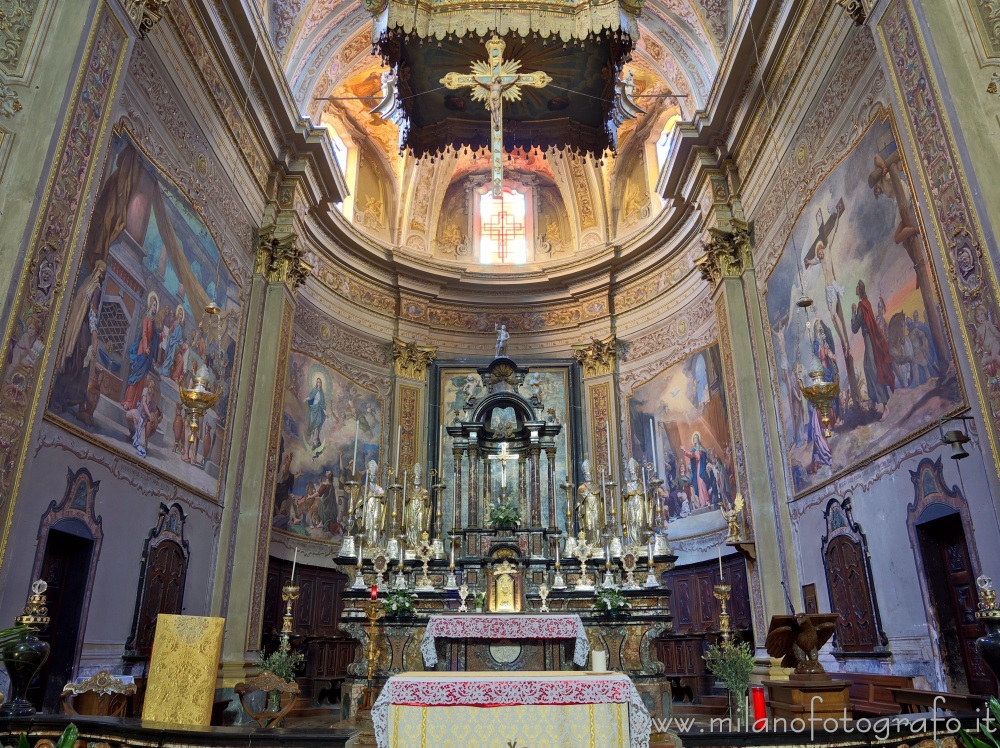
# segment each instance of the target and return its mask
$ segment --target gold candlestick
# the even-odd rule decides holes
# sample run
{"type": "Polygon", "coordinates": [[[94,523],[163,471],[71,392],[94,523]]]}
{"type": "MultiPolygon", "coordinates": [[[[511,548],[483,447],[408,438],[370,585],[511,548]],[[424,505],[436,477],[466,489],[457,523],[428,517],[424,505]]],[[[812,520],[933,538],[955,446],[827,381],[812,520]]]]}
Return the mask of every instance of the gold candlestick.
{"type": "Polygon", "coordinates": [[[719,624],[721,637],[720,647],[725,648],[730,643],[732,638],[730,624],[730,617],[727,608],[727,602],[729,601],[731,593],[731,586],[726,584],[718,584],[714,586],[714,597],[720,601],[721,609],[719,615],[719,624]]]}
{"type": "Polygon", "coordinates": [[[367,682],[359,708],[360,711],[370,711],[376,700],[376,696],[373,683],[376,661],[380,654],[380,648],[377,642],[377,623],[384,615],[384,611],[377,599],[373,597],[365,606],[365,614],[369,621],[368,632],[368,641],[366,653],[367,663],[367,682]]]}
{"type": "Polygon", "coordinates": [[[300,587],[290,584],[282,587],[282,598],[286,603],[286,608],[283,617],[283,623],[281,633],[282,651],[289,652],[291,648],[289,638],[292,632],[293,618],[293,614],[292,610],[294,601],[297,600],[300,594],[300,587]]]}

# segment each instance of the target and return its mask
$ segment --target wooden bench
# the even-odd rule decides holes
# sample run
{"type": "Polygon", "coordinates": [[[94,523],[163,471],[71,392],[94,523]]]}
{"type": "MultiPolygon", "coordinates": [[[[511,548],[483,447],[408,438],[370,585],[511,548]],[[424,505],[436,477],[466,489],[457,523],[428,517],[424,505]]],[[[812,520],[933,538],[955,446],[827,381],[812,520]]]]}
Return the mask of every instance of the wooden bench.
{"type": "Polygon", "coordinates": [[[971,713],[984,708],[988,700],[987,696],[933,691],[909,688],[890,688],[893,698],[905,713],[917,713],[929,711],[935,709],[952,711],[958,713],[971,713]]]}
{"type": "Polygon", "coordinates": [[[851,682],[849,694],[853,714],[857,717],[879,717],[895,715],[901,713],[901,706],[893,697],[892,689],[912,689],[912,678],[879,674],[842,672],[844,673],[830,673],[834,678],[851,682]]]}

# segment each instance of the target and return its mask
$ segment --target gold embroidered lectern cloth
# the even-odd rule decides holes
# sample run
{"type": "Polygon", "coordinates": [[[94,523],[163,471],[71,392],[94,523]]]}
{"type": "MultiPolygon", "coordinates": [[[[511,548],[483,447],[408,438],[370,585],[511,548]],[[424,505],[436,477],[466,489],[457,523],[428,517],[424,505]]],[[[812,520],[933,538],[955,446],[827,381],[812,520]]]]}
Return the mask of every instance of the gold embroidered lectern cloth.
{"type": "Polygon", "coordinates": [[[576,639],[573,662],[582,668],[586,665],[590,647],[580,615],[525,615],[467,615],[430,615],[421,643],[421,651],[425,665],[432,668],[438,663],[435,638],[484,639],[492,640],[509,639],[576,639]]]}
{"type": "Polygon", "coordinates": [[[652,721],[632,681],[621,673],[555,673],[529,672],[514,674],[468,673],[406,673],[390,677],[371,711],[378,748],[491,748],[515,743],[533,748],[648,748],[652,721]]]}

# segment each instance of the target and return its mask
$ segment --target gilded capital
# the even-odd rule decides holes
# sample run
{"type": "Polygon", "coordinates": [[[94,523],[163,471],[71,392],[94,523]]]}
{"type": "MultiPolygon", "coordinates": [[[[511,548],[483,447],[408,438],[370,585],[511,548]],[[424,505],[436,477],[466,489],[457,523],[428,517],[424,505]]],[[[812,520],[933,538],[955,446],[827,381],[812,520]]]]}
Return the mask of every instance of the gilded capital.
{"type": "Polygon", "coordinates": [[[279,232],[278,227],[271,225],[262,228],[259,234],[255,273],[261,274],[271,283],[284,282],[293,293],[303,284],[313,268],[303,258],[303,253],[298,244],[296,234],[289,232],[279,232]]]}
{"type": "Polygon", "coordinates": [[[614,334],[602,340],[593,339],[591,344],[578,344],[573,346],[575,359],[581,363],[586,377],[596,377],[614,373],[617,351],[617,340],[614,334]]]}
{"type": "Polygon", "coordinates": [[[836,0],[836,3],[842,7],[847,14],[851,17],[855,24],[859,26],[864,24],[867,18],[868,10],[865,0],[836,0]]]}
{"type": "Polygon", "coordinates": [[[141,38],[145,39],[147,35],[162,18],[166,6],[171,0],[122,0],[127,16],[135,25],[141,38]]]}
{"type": "Polygon", "coordinates": [[[695,264],[706,281],[716,287],[723,277],[737,277],[746,269],[752,267],[752,238],[749,225],[732,219],[730,230],[715,228],[708,229],[709,237],[704,245],[704,254],[697,259],[695,264]]]}
{"type": "Polygon", "coordinates": [[[425,379],[427,366],[436,358],[437,347],[419,346],[414,342],[407,342],[394,337],[392,344],[392,354],[396,376],[422,381],[425,379]]]}

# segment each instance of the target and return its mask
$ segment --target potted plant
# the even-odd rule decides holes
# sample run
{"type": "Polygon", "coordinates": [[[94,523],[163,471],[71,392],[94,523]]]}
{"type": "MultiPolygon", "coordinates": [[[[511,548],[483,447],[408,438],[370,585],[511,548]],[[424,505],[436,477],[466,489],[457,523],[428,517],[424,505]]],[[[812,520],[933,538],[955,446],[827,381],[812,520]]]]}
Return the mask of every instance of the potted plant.
{"type": "Polygon", "coordinates": [[[613,618],[622,617],[626,617],[630,615],[631,605],[620,591],[611,589],[602,589],[598,593],[593,609],[604,616],[613,618]]]}
{"type": "Polygon", "coordinates": [[[386,594],[381,603],[386,617],[389,618],[410,618],[414,616],[416,612],[415,604],[416,596],[407,590],[392,590],[386,594]]]}
{"type": "MultiPolygon", "coordinates": [[[[1000,702],[992,695],[989,702],[989,712],[986,723],[980,729],[981,738],[971,734],[963,729],[959,730],[960,736],[965,748],[1000,748],[1000,742],[994,733],[996,723],[1000,721],[1000,702]]],[[[977,727],[980,727],[981,720],[977,718],[977,727]]]]}
{"type": "MultiPolygon", "coordinates": [[[[286,652],[280,647],[268,655],[262,651],[257,663],[258,671],[262,673],[266,671],[271,673],[287,682],[294,682],[296,671],[304,661],[304,656],[301,652],[295,651],[286,652]]],[[[274,712],[278,711],[280,699],[280,691],[269,691],[268,709],[274,712]]]]}
{"type": "Polygon", "coordinates": [[[477,591],[472,594],[473,605],[476,612],[482,612],[484,607],[485,601],[485,592],[477,591]]]}
{"type": "Polygon", "coordinates": [[[731,717],[735,702],[738,725],[746,722],[746,700],[751,674],[755,665],[753,649],[747,641],[739,643],[732,643],[724,647],[714,644],[710,645],[704,657],[708,670],[724,683],[729,695],[729,712],[731,717]]]}
{"type": "Polygon", "coordinates": [[[498,502],[490,509],[489,522],[492,527],[498,530],[512,530],[518,527],[521,521],[520,509],[517,504],[509,500],[505,502],[498,502]]]}

